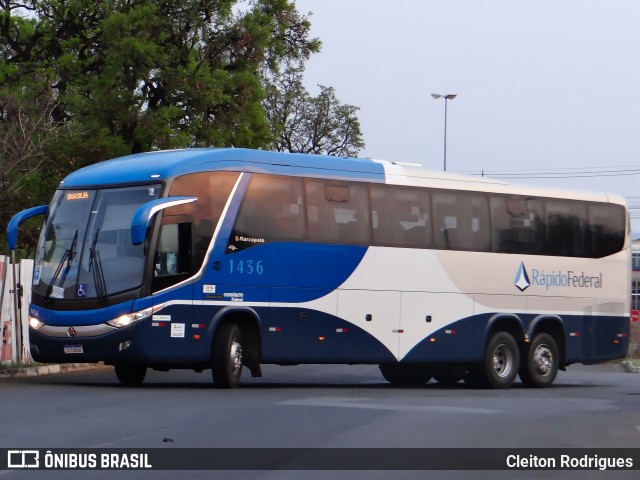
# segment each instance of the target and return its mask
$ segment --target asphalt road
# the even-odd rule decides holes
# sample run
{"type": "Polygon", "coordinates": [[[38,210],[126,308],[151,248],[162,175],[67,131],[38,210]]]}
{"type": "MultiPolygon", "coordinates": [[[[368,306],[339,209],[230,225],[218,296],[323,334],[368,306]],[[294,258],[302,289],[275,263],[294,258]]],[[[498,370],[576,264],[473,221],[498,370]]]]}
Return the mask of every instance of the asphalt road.
{"type": "MultiPolygon", "coordinates": [[[[294,447],[327,448],[439,447],[570,448],[640,447],[640,374],[631,374],[614,365],[586,366],[576,365],[560,373],[552,388],[530,389],[517,384],[507,391],[469,389],[462,383],[448,389],[431,382],[423,388],[395,388],[385,382],[375,366],[264,366],[264,378],[251,379],[246,369],[241,386],[235,391],[213,389],[209,372],[150,372],[141,388],[120,387],[111,368],[64,374],[0,380],[0,448],[79,448],[294,447]]],[[[101,472],[91,472],[91,478],[350,478],[637,478],[637,472],[453,472],[347,472],[186,472],[101,472]]],[[[0,479],[27,478],[88,478],[88,472],[28,472],[0,471],[0,479]]]]}

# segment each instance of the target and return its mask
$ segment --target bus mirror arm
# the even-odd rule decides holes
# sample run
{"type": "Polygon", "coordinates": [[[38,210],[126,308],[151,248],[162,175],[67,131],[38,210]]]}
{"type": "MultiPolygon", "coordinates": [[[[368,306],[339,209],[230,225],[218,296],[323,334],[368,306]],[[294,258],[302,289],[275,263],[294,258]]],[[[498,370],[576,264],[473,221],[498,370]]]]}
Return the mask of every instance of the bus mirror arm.
{"type": "Polygon", "coordinates": [[[48,205],[41,205],[41,206],[30,208],[22,211],[14,215],[9,222],[7,229],[7,237],[9,249],[12,251],[16,250],[19,225],[29,218],[40,215],[46,215],[48,211],[48,205]]]}
{"type": "MultiPolygon", "coordinates": [[[[43,205],[21,211],[12,217],[7,227],[7,239],[9,248],[11,252],[13,295],[13,319],[19,319],[19,306],[23,291],[22,286],[18,283],[17,274],[15,252],[17,245],[18,230],[21,223],[29,218],[40,215],[46,215],[48,212],[48,205],[43,205]]],[[[17,355],[18,363],[22,363],[23,359],[22,328],[21,322],[16,322],[17,330],[17,355]]]]}
{"type": "Polygon", "coordinates": [[[134,213],[131,224],[131,239],[133,245],[140,245],[144,243],[146,235],[146,230],[154,215],[164,209],[197,201],[197,197],[178,196],[176,197],[168,197],[153,200],[142,205],[134,213]]]}

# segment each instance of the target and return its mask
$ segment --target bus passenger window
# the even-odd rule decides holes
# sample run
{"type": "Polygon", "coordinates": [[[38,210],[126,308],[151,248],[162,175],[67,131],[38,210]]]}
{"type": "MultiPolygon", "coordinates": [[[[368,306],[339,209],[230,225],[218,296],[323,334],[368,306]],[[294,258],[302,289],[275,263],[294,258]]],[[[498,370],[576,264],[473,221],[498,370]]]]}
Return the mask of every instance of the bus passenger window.
{"type": "Polygon", "coordinates": [[[432,237],[430,215],[430,199],[428,190],[408,187],[380,185],[371,185],[372,221],[374,243],[378,245],[419,248],[426,248],[432,245],[432,237]]]}
{"type": "Polygon", "coordinates": [[[590,256],[596,258],[601,258],[621,251],[624,246],[625,238],[626,217],[624,207],[619,205],[603,204],[590,204],[588,208],[589,222],[589,233],[588,231],[590,256]]]}
{"type": "Polygon", "coordinates": [[[305,183],[305,189],[307,205],[307,213],[308,235],[310,241],[341,244],[366,244],[370,242],[371,234],[369,216],[369,197],[367,185],[361,184],[351,184],[340,182],[332,182],[314,179],[307,179],[305,183]]]}
{"type": "Polygon", "coordinates": [[[304,238],[305,233],[302,180],[298,178],[258,174],[253,174],[251,181],[243,199],[229,242],[232,251],[236,251],[266,242],[300,240],[304,238]]]}
{"type": "Polygon", "coordinates": [[[542,202],[538,199],[516,196],[495,195],[491,197],[492,239],[492,251],[498,253],[531,254],[542,253],[544,244],[543,211],[542,202]]]}
{"type": "Polygon", "coordinates": [[[471,192],[447,191],[434,191],[432,196],[434,207],[435,229],[434,234],[436,246],[443,249],[470,251],[491,251],[491,237],[488,202],[484,194],[471,192]]]}
{"type": "Polygon", "coordinates": [[[565,256],[574,257],[587,256],[585,239],[587,219],[586,204],[582,202],[547,199],[546,204],[546,254],[552,256],[565,256]]]}

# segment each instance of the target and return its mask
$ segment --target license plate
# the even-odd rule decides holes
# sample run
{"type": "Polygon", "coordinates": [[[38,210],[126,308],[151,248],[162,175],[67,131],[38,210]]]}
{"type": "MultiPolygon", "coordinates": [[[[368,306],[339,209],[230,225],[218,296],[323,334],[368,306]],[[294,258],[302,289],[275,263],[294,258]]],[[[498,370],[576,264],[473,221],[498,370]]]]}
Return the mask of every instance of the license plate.
{"type": "Polygon", "coordinates": [[[64,348],[64,353],[67,354],[80,354],[84,353],[83,350],[83,346],[81,345],[65,345],[64,348]]]}

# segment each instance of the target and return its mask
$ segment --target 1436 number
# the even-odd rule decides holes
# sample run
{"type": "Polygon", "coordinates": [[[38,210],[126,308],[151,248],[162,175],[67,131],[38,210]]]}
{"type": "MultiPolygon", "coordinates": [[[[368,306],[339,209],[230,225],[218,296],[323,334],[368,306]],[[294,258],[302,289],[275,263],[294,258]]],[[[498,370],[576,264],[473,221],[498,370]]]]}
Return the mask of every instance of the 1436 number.
{"type": "Polygon", "coordinates": [[[264,273],[264,269],[262,260],[255,261],[251,259],[241,260],[236,261],[231,259],[229,263],[230,271],[231,275],[236,273],[240,274],[253,275],[261,275],[264,273]]]}

